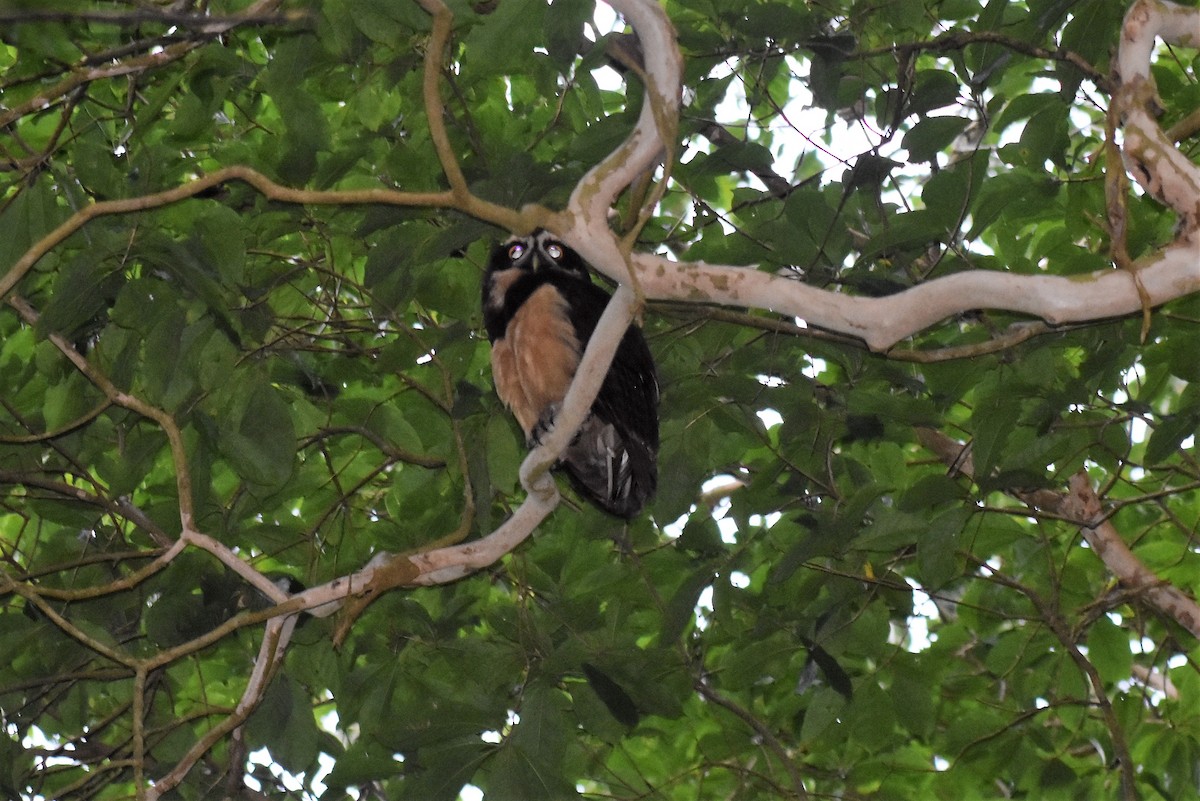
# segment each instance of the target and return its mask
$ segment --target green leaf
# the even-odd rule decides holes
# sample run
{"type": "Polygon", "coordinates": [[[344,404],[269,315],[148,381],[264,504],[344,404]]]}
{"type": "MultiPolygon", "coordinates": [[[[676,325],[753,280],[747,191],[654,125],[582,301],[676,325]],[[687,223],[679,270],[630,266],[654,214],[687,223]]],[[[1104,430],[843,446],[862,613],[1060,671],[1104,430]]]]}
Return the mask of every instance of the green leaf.
{"type": "Polygon", "coordinates": [[[398,764],[393,754],[372,741],[359,741],[349,745],[344,753],[340,754],[333,768],[323,780],[328,792],[336,793],[348,787],[360,785],[394,776],[398,770],[398,764]]]}
{"type": "Polygon", "coordinates": [[[971,514],[970,508],[957,507],[949,510],[935,517],[930,524],[927,535],[918,541],[917,550],[917,563],[923,586],[933,589],[940,589],[960,573],[960,551],[964,527],[971,514]]]}
{"type": "Polygon", "coordinates": [[[700,556],[710,556],[722,554],[726,550],[717,524],[709,512],[705,511],[693,515],[684,526],[682,533],[676,542],[678,547],[686,551],[694,553],[700,556]]]}
{"type": "Polygon", "coordinates": [[[290,772],[298,774],[312,770],[316,765],[318,732],[312,709],[312,701],[302,687],[282,673],[272,682],[259,705],[246,723],[247,737],[253,751],[254,744],[264,746],[270,750],[272,758],[290,772]]]}
{"type": "Polygon", "coordinates": [[[579,53],[584,39],[584,26],[595,14],[595,3],[591,0],[567,0],[551,4],[546,11],[545,22],[546,47],[554,61],[560,65],[565,66],[573,62],[579,53]]]}
{"type": "Polygon", "coordinates": [[[960,86],[959,81],[954,74],[943,70],[922,70],[917,73],[912,94],[908,103],[907,113],[922,115],[934,110],[955,104],[959,100],[960,86]]]}
{"type": "Polygon", "coordinates": [[[1178,454],[1182,443],[1190,437],[1194,438],[1200,431],[1200,412],[1189,411],[1167,416],[1153,428],[1146,446],[1145,459],[1150,464],[1162,462],[1178,454]]]}
{"type": "Polygon", "coordinates": [[[60,429],[78,420],[93,409],[100,400],[82,374],[75,373],[68,376],[66,380],[52,386],[46,391],[43,412],[46,428],[52,431],[60,429]]]}
{"type": "Polygon", "coordinates": [[[1070,51],[1078,54],[1101,71],[1107,70],[1109,53],[1116,47],[1120,24],[1127,6],[1116,0],[1087,0],[1072,9],[1072,18],[1063,28],[1060,45],[1070,51]]]}
{"type": "MultiPolygon", "coordinates": [[[[461,797],[460,792],[492,752],[492,748],[477,737],[464,737],[420,749],[419,755],[419,767],[406,775],[400,798],[415,801],[453,801],[461,797]]],[[[380,777],[390,775],[384,771],[380,777]]],[[[393,761],[392,772],[396,769],[393,761]]]]}
{"type": "Polygon", "coordinates": [[[174,409],[174,403],[167,403],[165,398],[178,370],[186,374],[191,366],[180,361],[180,350],[185,321],[181,315],[164,315],[150,331],[143,344],[143,352],[145,360],[144,379],[144,391],[151,402],[170,409],[174,409]]]}
{"type": "Polygon", "coordinates": [[[480,23],[473,27],[464,42],[465,49],[474,62],[480,63],[486,61],[487,70],[497,73],[518,71],[533,59],[533,48],[542,44],[541,34],[545,28],[548,6],[538,0],[510,0],[495,6],[480,23]]]}
{"type": "Polygon", "coordinates": [[[513,426],[503,417],[497,415],[489,418],[484,446],[487,457],[488,477],[492,486],[506,494],[514,491],[517,483],[519,467],[525,455],[513,430],[513,426]]]}
{"type": "Polygon", "coordinates": [[[898,722],[896,705],[891,702],[890,694],[872,682],[865,682],[856,688],[847,710],[853,736],[862,746],[870,751],[880,750],[886,747],[895,735],[895,728],[898,722]]]}
{"type": "Polygon", "coordinates": [[[295,434],[290,409],[277,390],[257,379],[250,379],[236,394],[228,399],[229,406],[220,419],[221,431],[220,446],[223,453],[246,480],[265,489],[274,489],[282,485],[292,473],[296,449],[295,434]]]}
{"type": "Polygon", "coordinates": [[[931,117],[919,121],[903,137],[902,146],[909,151],[910,160],[914,162],[930,161],[951,145],[954,141],[967,127],[969,120],[959,117],[931,117]]]}
{"type": "Polygon", "coordinates": [[[563,697],[559,691],[546,687],[534,686],[524,693],[520,710],[521,720],[496,755],[488,761],[488,797],[500,799],[527,799],[531,801],[574,798],[577,794],[574,786],[564,780],[561,769],[570,731],[563,697]]]}
{"type": "Polygon", "coordinates": [[[810,742],[825,735],[828,730],[838,722],[839,715],[843,712],[848,703],[844,697],[831,688],[827,687],[818,687],[813,693],[812,698],[804,712],[803,721],[800,732],[801,739],[806,742],[810,742]]]}
{"type": "Polygon", "coordinates": [[[921,478],[904,492],[897,506],[901,511],[912,511],[929,510],[947,503],[955,503],[966,500],[965,493],[960,482],[944,475],[929,475],[921,478]]]}
{"type": "Polygon", "coordinates": [[[91,194],[106,198],[124,197],[129,187],[127,174],[120,166],[111,142],[101,136],[99,130],[93,129],[79,141],[75,165],[76,172],[80,181],[91,194]]]}
{"type": "Polygon", "coordinates": [[[298,184],[304,184],[315,172],[317,152],[329,148],[330,134],[323,111],[312,94],[302,91],[303,79],[311,66],[311,54],[318,44],[309,35],[283,39],[263,79],[284,125],[283,149],[279,154],[279,173],[288,181],[298,184]]]}
{"type": "Polygon", "coordinates": [[[1002,458],[1004,449],[1012,432],[1021,408],[1000,388],[988,396],[980,399],[977,403],[973,418],[976,424],[971,453],[974,459],[975,473],[977,483],[987,480],[991,471],[995,468],[1002,458]]]}
{"type": "Polygon", "coordinates": [[[103,317],[108,307],[119,291],[123,278],[105,264],[94,252],[75,259],[58,273],[51,302],[44,307],[37,329],[45,333],[58,333],[70,339],[90,334],[103,325],[103,317]]]}
{"type": "Polygon", "coordinates": [[[1047,160],[1059,166],[1065,166],[1067,150],[1070,145],[1068,113],[1069,109],[1065,104],[1057,103],[1037,113],[1029,119],[1020,138],[1020,153],[1027,164],[1031,167],[1038,167],[1047,160]]]}
{"type": "Polygon", "coordinates": [[[1087,638],[1087,657],[1105,682],[1110,683],[1126,680],[1130,677],[1133,661],[1130,643],[1130,634],[1106,617],[1102,617],[1090,627],[1087,638]]]}
{"type": "Polygon", "coordinates": [[[803,6],[799,7],[781,2],[766,2],[745,6],[744,28],[746,32],[778,40],[800,41],[815,32],[809,20],[808,9],[803,6]]]}
{"type": "Polygon", "coordinates": [[[714,580],[714,573],[711,568],[702,567],[687,577],[671,597],[663,614],[663,622],[658,641],[664,645],[678,641],[695,617],[695,608],[701,594],[714,580]]]}

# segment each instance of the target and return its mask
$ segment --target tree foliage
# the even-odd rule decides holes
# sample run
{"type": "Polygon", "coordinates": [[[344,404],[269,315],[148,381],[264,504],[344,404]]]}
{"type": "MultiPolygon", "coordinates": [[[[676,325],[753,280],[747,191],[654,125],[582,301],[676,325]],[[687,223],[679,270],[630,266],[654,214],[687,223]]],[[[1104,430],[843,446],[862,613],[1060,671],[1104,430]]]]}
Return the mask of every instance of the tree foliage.
{"type": "MultiPolygon", "coordinates": [[[[1200,619],[1188,616],[1200,588],[1199,277],[1184,272],[1165,296],[1148,265],[1197,244],[1197,214],[1172,202],[1179,163],[1135,149],[1134,102],[1110,117],[1125,3],[1115,0],[665,1],[682,56],[683,111],[663,99],[653,29],[608,28],[605,7],[579,0],[125,3],[0,1],[0,290],[0,795],[17,798],[456,798],[468,783],[490,798],[1193,798],[1200,790],[1200,619]],[[669,292],[643,269],[641,314],[663,387],[659,495],[646,514],[625,526],[567,496],[531,537],[480,571],[419,561],[489,540],[537,485],[517,429],[492,393],[478,286],[493,241],[543,223],[583,251],[625,244],[696,270],[669,292]],[[620,194],[607,221],[581,192],[646,110],[667,164],[620,194]],[[812,293],[808,311],[742,298],[732,274],[812,293]],[[1058,314],[1103,281],[1121,281],[1126,304],[1058,314]],[[889,313],[825,323],[833,308],[863,297],[889,313]],[[1028,306],[978,290],[985,278],[1028,295],[1028,306]],[[1123,139],[1134,176],[1151,190],[1131,189],[1116,148],[1123,139]]],[[[1151,60],[1159,122],[1193,170],[1200,130],[1194,49],[1158,43],[1151,60]]],[[[602,273],[623,278],[621,263],[596,259],[602,273]]]]}

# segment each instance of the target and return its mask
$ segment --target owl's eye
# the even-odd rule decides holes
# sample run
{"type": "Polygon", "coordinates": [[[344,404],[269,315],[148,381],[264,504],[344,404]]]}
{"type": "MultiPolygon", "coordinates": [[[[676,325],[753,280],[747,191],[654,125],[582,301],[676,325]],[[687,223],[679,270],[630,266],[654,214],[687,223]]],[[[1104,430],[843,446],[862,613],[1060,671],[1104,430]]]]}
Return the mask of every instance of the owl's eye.
{"type": "Polygon", "coordinates": [[[545,252],[552,260],[560,260],[564,255],[564,247],[557,243],[552,242],[545,245],[545,252]]]}
{"type": "Polygon", "coordinates": [[[508,255],[509,260],[514,262],[519,260],[525,254],[525,245],[521,243],[514,243],[509,246],[508,255]]]}

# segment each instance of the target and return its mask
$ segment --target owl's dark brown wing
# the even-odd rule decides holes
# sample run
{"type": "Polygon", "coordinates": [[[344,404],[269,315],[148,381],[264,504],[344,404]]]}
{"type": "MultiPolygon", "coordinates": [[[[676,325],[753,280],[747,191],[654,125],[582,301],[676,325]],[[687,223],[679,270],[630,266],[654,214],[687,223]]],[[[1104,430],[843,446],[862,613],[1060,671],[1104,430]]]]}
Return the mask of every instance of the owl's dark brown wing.
{"type": "MultiPolygon", "coordinates": [[[[562,457],[562,464],[579,493],[610,514],[625,518],[636,516],[655,493],[657,482],[657,453],[659,445],[658,412],[659,390],[655,368],[649,348],[640,329],[632,325],[624,335],[587,418],[562,457]]],[[[567,304],[569,318],[579,342],[588,342],[610,297],[606,292],[588,281],[568,279],[554,282],[567,304]]]]}

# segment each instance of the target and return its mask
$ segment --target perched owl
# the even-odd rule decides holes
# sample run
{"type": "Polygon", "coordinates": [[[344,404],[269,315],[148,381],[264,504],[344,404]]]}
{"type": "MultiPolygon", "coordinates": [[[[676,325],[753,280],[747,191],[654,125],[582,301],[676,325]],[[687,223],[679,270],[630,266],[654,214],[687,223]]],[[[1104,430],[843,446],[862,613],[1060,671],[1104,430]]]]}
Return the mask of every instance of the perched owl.
{"type": "MultiPolygon", "coordinates": [[[[591,281],[588,268],[580,256],[542,229],[527,237],[517,237],[497,246],[491,256],[482,287],[483,316],[491,347],[491,363],[497,394],[515,416],[531,448],[552,423],[610,295],[591,281]]],[[[631,325],[624,335],[590,412],[559,462],[580,494],[599,508],[622,519],[636,516],[656,491],[659,389],[653,359],[640,329],[631,325]]]]}

